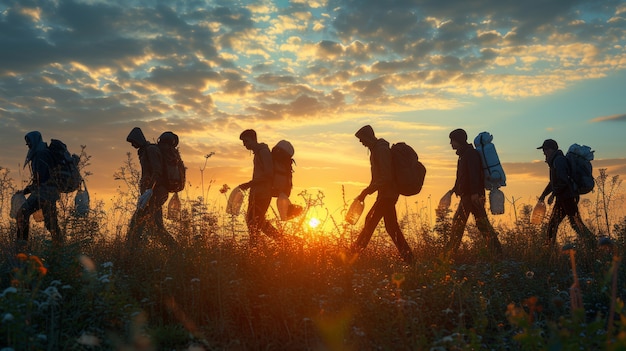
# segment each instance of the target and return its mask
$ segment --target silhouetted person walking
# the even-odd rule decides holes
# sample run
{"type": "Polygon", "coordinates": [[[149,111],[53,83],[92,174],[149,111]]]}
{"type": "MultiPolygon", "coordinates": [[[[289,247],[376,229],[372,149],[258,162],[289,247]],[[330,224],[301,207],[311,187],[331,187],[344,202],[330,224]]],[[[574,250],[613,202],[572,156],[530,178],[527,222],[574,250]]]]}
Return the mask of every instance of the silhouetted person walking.
{"type": "Polygon", "coordinates": [[[561,150],[559,149],[556,140],[548,139],[537,149],[541,149],[544,153],[546,162],[549,166],[550,172],[548,184],[538,199],[539,202],[544,202],[545,197],[549,195],[548,202],[550,205],[556,199],[547,227],[547,243],[551,248],[555,245],[558,228],[563,219],[567,216],[573,229],[575,230],[580,239],[584,240],[590,248],[595,247],[595,240],[594,236],[585,225],[580,216],[578,207],[579,195],[576,190],[576,187],[570,177],[570,167],[569,162],[561,150]]]}
{"type": "Polygon", "coordinates": [[[143,209],[137,208],[130,221],[127,237],[129,248],[132,251],[138,248],[144,234],[154,234],[165,245],[172,249],[178,249],[178,244],[165,228],[163,220],[162,206],[168,200],[168,191],[164,184],[163,171],[163,167],[160,150],[156,145],[148,142],[140,128],[136,127],[131,130],[126,140],[137,150],[141,169],[141,177],[139,186],[140,194],[144,194],[148,189],[152,189],[152,195],[143,209]]]}
{"type": "Polygon", "coordinates": [[[491,255],[501,255],[501,245],[498,239],[496,231],[490,223],[485,208],[485,199],[484,176],[480,155],[473,145],[467,142],[467,133],[462,129],[455,129],[449,135],[451,148],[455,150],[458,157],[455,186],[448,192],[448,195],[453,193],[460,197],[460,202],[453,217],[449,242],[446,245],[446,252],[456,254],[461,243],[466,224],[470,214],[473,214],[477,227],[486,241],[488,250],[491,255]]]}
{"type": "Polygon", "coordinates": [[[371,180],[370,184],[358,195],[357,199],[363,201],[367,195],[377,192],[377,199],[367,214],[363,228],[356,241],[352,246],[352,251],[358,253],[365,249],[368,244],[379,221],[384,218],[385,229],[393,241],[404,261],[410,264],[413,262],[413,254],[399,226],[395,207],[399,194],[394,178],[391,152],[388,141],[376,137],[374,131],[370,125],[366,125],[357,131],[355,135],[363,145],[370,150],[371,180]]]}
{"type": "Polygon", "coordinates": [[[253,129],[248,129],[239,134],[245,148],[252,151],[254,155],[253,162],[253,172],[252,179],[248,182],[238,185],[243,190],[250,189],[246,219],[249,235],[250,244],[254,246],[258,243],[260,231],[276,240],[281,239],[282,235],[265,217],[267,211],[270,205],[272,195],[271,191],[273,179],[273,162],[270,150],[267,144],[258,142],[256,133],[253,129]]]}
{"type": "Polygon", "coordinates": [[[29,220],[31,215],[40,209],[43,213],[45,227],[50,233],[54,244],[61,245],[64,241],[64,237],[59,227],[58,222],[56,202],[58,201],[60,196],[56,185],[51,176],[51,168],[54,164],[53,156],[49,150],[47,145],[42,139],[40,132],[36,131],[32,131],[25,135],[25,139],[28,150],[24,166],[30,165],[31,175],[31,182],[21,191],[25,194],[30,194],[18,211],[16,216],[17,228],[17,238],[16,249],[21,250],[26,249],[29,233],[29,220]]]}

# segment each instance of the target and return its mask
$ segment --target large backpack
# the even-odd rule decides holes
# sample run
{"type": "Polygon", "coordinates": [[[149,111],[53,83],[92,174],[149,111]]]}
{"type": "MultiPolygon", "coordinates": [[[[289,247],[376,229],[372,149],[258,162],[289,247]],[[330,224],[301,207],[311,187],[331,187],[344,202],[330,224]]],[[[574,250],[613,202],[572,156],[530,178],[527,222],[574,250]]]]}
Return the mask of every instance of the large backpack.
{"type": "Polygon", "coordinates": [[[424,181],[426,173],[426,168],[419,160],[418,155],[412,147],[403,142],[400,142],[392,145],[391,150],[392,161],[395,179],[399,193],[406,196],[416,195],[421,191],[424,181]]]}
{"type": "Polygon", "coordinates": [[[178,148],[179,138],[175,133],[169,131],[162,134],[157,141],[157,145],[160,151],[163,167],[163,173],[164,185],[169,192],[178,192],[184,190],[186,179],[186,169],[180,155],[178,148]]]}
{"type": "Polygon", "coordinates": [[[481,157],[484,174],[484,183],[485,189],[494,189],[502,186],[506,186],[506,176],[501,164],[494,144],[492,143],[493,137],[489,132],[482,132],[478,134],[474,140],[474,144],[481,157]]]}
{"type": "Polygon", "coordinates": [[[53,160],[53,164],[50,168],[50,174],[52,181],[60,192],[65,193],[70,193],[79,189],[82,181],[78,166],[80,159],[78,155],[69,153],[66,144],[57,139],[51,139],[48,149],[50,152],[53,160]]]}
{"type": "Polygon", "coordinates": [[[570,169],[570,177],[576,185],[578,194],[587,194],[593,190],[595,183],[593,175],[593,168],[591,162],[594,158],[594,151],[589,146],[573,143],[569,148],[566,154],[566,157],[569,163],[570,169]]]}
{"type": "Polygon", "coordinates": [[[291,143],[285,140],[281,140],[273,147],[271,151],[273,163],[273,175],[272,188],[271,192],[273,197],[277,197],[282,193],[289,197],[293,186],[292,179],[293,168],[292,166],[295,162],[293,158],[295,151],[291,143]]]}

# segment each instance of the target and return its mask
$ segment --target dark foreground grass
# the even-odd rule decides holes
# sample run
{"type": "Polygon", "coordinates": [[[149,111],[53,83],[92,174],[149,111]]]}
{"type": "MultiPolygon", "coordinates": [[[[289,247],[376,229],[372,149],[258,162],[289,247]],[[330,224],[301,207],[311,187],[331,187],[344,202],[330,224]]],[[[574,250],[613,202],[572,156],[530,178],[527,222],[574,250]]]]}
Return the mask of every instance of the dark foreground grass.
{"type": "Polygon", "coordinates": [[[62,248],[52,249],[42,236],[35,235],[32,250],[16,257],[7,238],[2,244],[3,259],[0,304],[0,349],[7,350],[621,350],[626,349],[625,311],[622,302],[626,294],[624,269],[616,271],[622,254],[613,247],[603,247],[594,252],[550,251],[542,247],[539,232],[529,227],[503,231],[504,258],[492,261],[481,249],[481,242],[465,244],[456,258],[444,257],[436,240],[427,234],[407,231],[418,258],[414,265],[404,265],[386,236],[378,233],[360,258],[345,254],[349,240],[320,236],[290,236],[282,243],[267,242],[250,249],[244,240],[215,235],[205,239],[187,241],[180,252],[171,252],[155,243],[148,243],[140,252],[127,252],[124,242],[114,239],[75,239],[62,248]],[[572,273],[572,254],[577,265],[576,276],[572,273]]]}

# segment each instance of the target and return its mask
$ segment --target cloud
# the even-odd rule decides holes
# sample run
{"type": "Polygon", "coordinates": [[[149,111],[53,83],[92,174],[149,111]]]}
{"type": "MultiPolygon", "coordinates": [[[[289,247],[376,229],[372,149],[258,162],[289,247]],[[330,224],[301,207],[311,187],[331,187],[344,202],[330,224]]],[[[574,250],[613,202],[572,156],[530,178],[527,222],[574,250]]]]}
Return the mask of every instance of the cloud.
{"type": "Polygon", "coordinates": [[[626,121],[626,114],[618,114],[614,115],[597,117],[592,119],[591,122],[595,123],[600,122],[621,122],[626,121]]]}

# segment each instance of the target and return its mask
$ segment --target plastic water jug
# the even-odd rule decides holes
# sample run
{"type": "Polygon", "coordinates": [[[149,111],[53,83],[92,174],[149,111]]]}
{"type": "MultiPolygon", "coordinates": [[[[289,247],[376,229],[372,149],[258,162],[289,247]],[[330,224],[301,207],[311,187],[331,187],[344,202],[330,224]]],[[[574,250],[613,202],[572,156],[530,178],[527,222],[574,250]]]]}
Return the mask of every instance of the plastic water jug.
{"type": "Polygon", "coordinates": [[[538,225],[542,223],[546,211],[546,207],[545,203],[540,201],[535,206],[532,212],[530,219],[531,224],[538,225]]]}
{"type": "Polygon", "coordinates": [[[90,208],[90,198],[89,194],[87,190],[80,189],[77,192],[74,199],[74,211],[77,217],[85,217],[89,214],[90,208]]]}
{"type": "Polygon", "coordinates": [[[440,200],[438,205],[438,209],[441,210],[445,210],[449,208],[451,204],[451,202],[452,192],[450,191],[448,192],[446,192],[440,200]]]}
{"type": "Polygon", "coordinates": [[[290,200],[289,199],[285,193],[280,193],[276,201],[276,206],[277,206],[280,218],[283,222],[289,219],[289,208],[291,204],[290,200]]]}
{"type": "Polygon", "coordinates": [[[505,211],[504,206],[504,202],[505,198],[503,193],[500,189],[496,188],[495,189],[491,189],[489,193],[490,209],[492,214],[496,215],[503,214],[505,211]]]}
{"type": "Polygon", "coordinates": [[[44,218],[42,209],[40,209],[33,213],[33,218],[36,222],[40,222],[44,221],[44,218]]]}
{"type": "Polygon", "coordinates": [[[174,193],[174,194],[169,201],[168,204],[167,218],[170,220],[180,220],[181,216],[181,203],[177,193],[174,193]]]}
{"type": "Polygon", "coordinates": [[[152,189],[148,189],[139,197],[137,206],[139,210],[143,210],[146,206],[150,199],[153,193],[153,191],[152,189]]]}
{"type": "Polygon", "coordinates": [[[355,199],[350,206],[345,218],[346,222],[353,225],[357,223],[364,209],[364,202],[357,199],[355,199]]]}
{"type": "Polygon", "coordinates": [[[244,195],[243,191],[239,187],[235,187],[231,192],[229,196],[226,208],[226,212],[231,215],[239,215],[242,204],[243,203],[244,195]]]}

